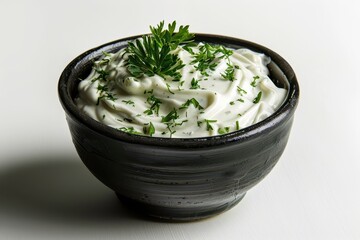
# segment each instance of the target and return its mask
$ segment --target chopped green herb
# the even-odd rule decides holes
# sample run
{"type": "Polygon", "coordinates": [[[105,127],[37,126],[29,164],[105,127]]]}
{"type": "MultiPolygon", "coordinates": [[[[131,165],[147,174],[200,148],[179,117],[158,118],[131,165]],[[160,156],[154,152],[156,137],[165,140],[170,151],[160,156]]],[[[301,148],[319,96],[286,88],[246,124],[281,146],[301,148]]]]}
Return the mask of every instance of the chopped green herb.
{"type": "Polygon", "coordinates": [[[105,83],[105,85],[98,84],[97,89],[98,92],[100,92],[99,94],[100,96],[98,97],[96,105],[99,105],[100,101],[101,100],[105,99],[113,101],[115,101],[117,98],[113,95],[116,95],[111,93],[111,91],[110,93],[108,87],[105,83]]]}
{"type": "Polygon", "coordinates": [[[214,47],[207,43],[203,44],[205,45],[200,46],[199,50],[200,51],[192,56],[195,58],[191,63],[192,64],[198,64],[194,66],[197,71],[200,71],[201,74],[205,76],[210,76],[207,72],[208,69],[212,71],[214,71],[217,64],[214,60],[215,60],[216,56],[216,50],[214,47]]]}
{"type": "Polygon", "coordinates": [[[220,75],[226,80],[233,81],[235,80],[235,70],[234,66],[229,63],[227,63],[227,67],[228,66],[223,74],[220,75]]]}
{"type": "Polygon", "coordinates": [[[174,121],[179,118],[179,116],[176,109],[174,108],[173,110],[169,112],[166,116],[163,116],[161,122],[163,122],[167,123],[171,121],[174,121]]]}
{"type": "Polygon", "coordinates": [[[154,133],[155,135],[155,128],[153,124],[152,123],[151,121],[150,123],[149,130],[149,134],[151,137],[154,133]]]}
{"type": "Polygon", "coordinates": [[[97,64],[101,66],[103,65],[107,65],[110,61],[109,57],[110,57],[112,56],[108,53],[103,52],[104,58],[100,59],[97,64]]]}
{"type": "MultiPolygon", "coordinates": [[[[118,98],[114,97],[114,94],[113,94],[109,92],[105,92],[105,95],[102,95],[98,97],[96,105],[99,105],[100,101],[104,99],[114,101],[118,98]]],[[[114,108],[115,110],[115,107],[114,108]]]]}
{"type": "Polygon", "coordinates": [[[124,104],[133,105],[131,106],[135,107],[135,103],[131,100],[122,100],[122,102],[126,103],[124,104]]]}
{"type": "Polygon", "coordinates": [[[181,105],[179,109],[187,109],[190,105],[191,104],[196,108],[200,110],[204,109],[195,98],[191,98],[193,99],[188,99],[185,103],[181,105]]]}
{"type": "Polygon", "coordinates": [[[244,100],[242,99],[237,99],[236,101],[242,102],[243,104],[244,100]]]}
{"type": "Polygon", "coordinates": [[[233,54],[232,50],[228,49],[223,46],[217,45],[213,45],[206,43],[205,44],[199,47],[199,52],[194,54],[192,54],[195,59],[189,64],[198,64],[194,66],[197,71],[200,71],[201,74],[205,76],[209,76],[208,71],[207,73],[208,70],[213,71],[214,71],[218,63],[216,61],[216,55],[219,53],[223,54],[218,58],[227,58],[233,54]]]}
{"type": "Polygon", "coordinates": [[[240,87],[238,86],[237,85],[237,90],[240,95],[243,96],[243,94],[247,94],[247,91],[246,91],[240,87]]]}
{"type": "Polygon", "coordinates": [[[132,127],[122,127],[118,129],[126,133],[131,134],[141,134],[141,133],[137,131],[132,127]]]}
{"type": "Polygon", "coordinates": [[[175,123],[174,125],[176,126],[180,126],[184,123],[189,121],[187,120],[187,119],[180,122],[175,123]]]}
{"type": "Polygon", "coordinates": [[[236,102],[232,101],[231,100],[230,105],[234,105],[235,103],[236,102]]]}
{"type": "Polygon", "coordinates": [[[204,121],[206,122],[206,130],[208,131],[213,130],[213,126],[212,128],[211,123],[217,122],[217,120],[209,120],[205,119],[204,121]]]}
{"type": "Polygon", "coordinates": [[[226,127],[222,128],[219,128],[218,131],[219,134],[224,134],[229,133],[230,129],[230,127],[226,127]]]}
{"type": "Polygon", "coordinates": [[[219,57],[221,58],[226,58],[228,59],[233,53],[233,51],[224,47],[225,46],[219,45],[214,46],[218,49],[216,49],[217,54],[218,52],[223,54],[223,55],[219,57]]]}
{"type": "Polygon", "coordinates": [[[193,47],[197,46],[197,43],[191,42],[189,43],[188,43],[185,45],[181,47],[188,52],[193,55],[195,54],[192,48],[193,47]]]}
{"type": "Polygon", "coordinates": [[[196,80],[194,77],[191,81],[191,85],[190,89],[196,89],[200,88],[199,81],[200,80],[196,80]]]}
{"type": "Polygon", "coordinates": [[[102,51],[102,54],[106,57],[111,57],[111,54],[105,51],[102,51]]]}
{"type": "Polygon", "coordinates": [[[101,95],[102,92],[104,92],[108,91],[108,87],[109,86],[105,85],[98,84],[97,89],[98,93],[99,91],[101,95]]]}
{"type": "Polygon", "coordinates": [[[253,80],[250,84],[252,87],[256,87],[256,80],[257,80],[261,77],[257,76],[255,76],[254,75],[253,80]]]}
{"type": "Polygon", "coordinates": [[[101,68],[94,68],[94,70],[98,75],[97,77],[91,80],[91,82],[96,82],[94,81],[100,80],[107,81],[107,77],[110,73],[101,68]]]}
{"type": "Polygon", "coordinates": [[[170,139],[175,132],[176,134],[176,131],[171,128],[173,126],[171,124],[167,124],[167,129],[169,130],[170,134],[170,139]]]}
{"type": "Polygon", "coordinates": [[[147,100],[148,103],[151,104],[150,108],[144,111],[147,115],[152,115],[154,111],[158,115],[159,113],[160,105],[162,102],[157,98],[153,95],[152,95],[148,97],[147,100]]]}
{"type": "Polygon", "coordinates": [[[170,85],[167,83],[166,82],[167,90],[172,94],[176,94],[170,90],[170,85]]]}
{"type": "Polygon", "coordinates": [[[239,121],[236,121],[236,130],[240,130],[240,128],[239,121]]]}
{"type": "Polygon", "coordinates": [[[257,104],[260,100],[262,96],[262,91],[260,91],[257,95],[255,99],[254,98],[253,103],[257,104]]]}
{"type": "Polygon", "coordinates": [[[144,90],[144,94],[153,94],[154,89],[153,91],[153,89],[149,90],[144,90]]]}
{"type": "Polygon", "coordinates": [[[143,130],[144,134],[150,135],[152,137],[153,134],[155,134],[155,128],[153,124],[152,123],[151,121],[149,124],[145,124],[145,125],[149,125],[149,127],[145,126],[144,125],[143,130]]]}
{"type": "Polygon", "coordinates": [[[125,121],[130,123],[133,122],[133,119],[128,118],[124,118],[124,122],[125,121]]]}

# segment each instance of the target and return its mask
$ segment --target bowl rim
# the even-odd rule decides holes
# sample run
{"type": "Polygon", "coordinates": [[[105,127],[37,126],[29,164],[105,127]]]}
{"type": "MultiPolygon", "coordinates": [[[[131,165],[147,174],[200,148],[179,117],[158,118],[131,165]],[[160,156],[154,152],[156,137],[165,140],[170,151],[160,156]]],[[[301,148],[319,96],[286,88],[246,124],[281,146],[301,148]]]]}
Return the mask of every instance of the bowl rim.
{"type": "Polygon", "coordinates": [[[221,135],[203,137],[187,138],[152,137],[148,136],[129,134],[106,125],[95,120],[78,109],[71,96],[69,80],[73,73],[74,69],[81,67],[84,62],[97,57],[106,49],[119,49],[126,46],[128,41],[131,41],[144,35],[136,35],[112,41],[86,51],[75,58],[66,66],[61,75],[58,84],[58,94],[60,102],[68,117],[80,124],[84,125],[91,130],[111,138],[129,143],[155,146],[162,147],[189,148],[199,148],[217,146],[250,140],[275,129],[291,118],[292,118],[298,103],[300,91],[298,82],[294,71],[288,62],[278,54],[268,48],[253,42],[237,38],[221,35],[202,33],[195,33],[195,41],[200,41],[209,42],[217,44],[234,45],[244,47],[264,54],[270,57],[272,62],[278,66],[285,76],[288,82],[288,94],[282,105],[272,115],[257,123],[236,131],[221,135]]]}

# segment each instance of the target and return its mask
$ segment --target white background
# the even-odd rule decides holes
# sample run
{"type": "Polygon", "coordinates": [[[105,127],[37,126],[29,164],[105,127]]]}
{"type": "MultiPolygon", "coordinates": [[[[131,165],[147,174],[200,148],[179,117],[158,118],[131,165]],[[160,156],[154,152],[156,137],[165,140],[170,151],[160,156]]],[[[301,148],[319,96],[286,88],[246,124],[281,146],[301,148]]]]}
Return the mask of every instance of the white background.
{"type": "Polygon", "coordinates": [[[313,0],[301,1],[194,1],[139,1],[24,1],[0,0],[0,7],[0,178],[0,239],[152,239],[156,240],[189,239],[193,240],[236,239],[360,239],[360,102],[358,97],[360,86],[359,68],[360,60],[359,1],[317,1],[313,0]],[[63,111],[57,97],[57,81],[64,67],[75,57],[86,50],[112,40],[148,32],[148,26],[157,24],[162,20],[168,22],[174,20],[183,25],[189,24],[193,32],[213,33],[246,39],[269,47],[287,59],[296,72],[301,88],[301,97],[288,145],[278,164],[264,180],[249,192],[243,200],[230,211],[208,220],[190,223],[169,223],[155,222],[135,216],[120,204],[113,192],[97,181],[82,164],[73,147],[63,111]]]}

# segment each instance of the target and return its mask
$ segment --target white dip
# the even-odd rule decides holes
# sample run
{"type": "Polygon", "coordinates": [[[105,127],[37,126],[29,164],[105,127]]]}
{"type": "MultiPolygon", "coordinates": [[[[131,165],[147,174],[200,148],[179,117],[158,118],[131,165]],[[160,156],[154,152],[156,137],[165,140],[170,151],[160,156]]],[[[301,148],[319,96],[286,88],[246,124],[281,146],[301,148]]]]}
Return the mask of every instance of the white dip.
{"type": "Polygon", "coordinates": [[[230,56],[225,56],[220,52],[216,53],[216,57],[211,63],[213,68],[200,72],[194,56],[204,44],[200,43],[198,46],[192,47],[193,54],[185,50],[180,46],[174,51],[186,66],[179,70],[181,78],[177,81],[170,77],[165,79],[157,74],[151,77],[144,75],[135,79],[128,71],[125,65],[128,55],[122,50],[114,54],[108,53],[100,60],[96,62],[90,75],[85,79],[81,81],[78,87],[79,93],[76,103],[79,108],[92,118],[111,127],[130,133],[158,137],[188,138],[213,136],[235,131],[249,126],[263,120],[275,112],[283,102],[287,93],[286,89],[277,88],[268,76],[268,70],[266,66],[270,61],[268,56],[245,49],[234,50],[230,56]]]}

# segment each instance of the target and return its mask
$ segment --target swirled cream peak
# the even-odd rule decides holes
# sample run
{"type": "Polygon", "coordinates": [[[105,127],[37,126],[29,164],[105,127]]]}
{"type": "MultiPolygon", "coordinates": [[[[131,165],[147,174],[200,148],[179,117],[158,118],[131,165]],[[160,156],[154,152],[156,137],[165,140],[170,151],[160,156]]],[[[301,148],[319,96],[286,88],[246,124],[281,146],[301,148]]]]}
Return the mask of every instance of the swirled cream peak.
{"type": "Polygon", "coordinates": [[[92,118],[111,127],[133,134],[140,134],[155,137],[171,137],[182,138],[205,137],[229,133],[249,126],[263,120],[275,112],[284,101],[287,91],[276,86],[268,76],[269,72],[266,66],[271,60],[263,54],[246,49],[228,50],[227,54],[220,52],[214,52],[215,58],[209,63],[199,62],[197,57],[205,45],[201,43],[190,48],[178,47],[173,51],[180,59],[185,66],[178,71],[181,75],[180,79],[164,78],[159,75],[134,77],[128,72],[126,63],[128,55],[124,50],[114,53],[106,53],[103,58],[95,62],[93,69],[89,76],[80,82],[78,89],[79,95],[76,101],[78,107],[92,118]],[[208,65],[203,68],[203,63],[208,65]]]}

